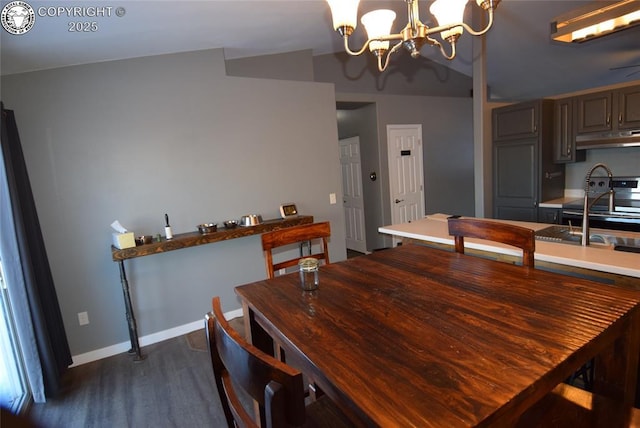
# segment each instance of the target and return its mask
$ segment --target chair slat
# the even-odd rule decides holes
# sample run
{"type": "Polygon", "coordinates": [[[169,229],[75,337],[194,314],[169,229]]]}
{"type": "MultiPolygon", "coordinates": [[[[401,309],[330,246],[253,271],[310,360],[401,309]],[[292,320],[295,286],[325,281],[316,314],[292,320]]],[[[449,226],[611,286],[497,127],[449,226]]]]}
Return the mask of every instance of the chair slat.
{"type": "Polygon", "coordinates": [[[489,240],[506,244],[519,248],[523,251],[523,266],[534,267],[535,239],[535,232],[531,229],[511,224],[473,218],[453,218],[448,220],[449,235],[454,236],[455,248],[456,252],[464,254],[464,238],[466,237],[489,240]]]}
{"type": "Polygon", "coordinates": [[[213,297],[212,302],[212,311],[205,316],[205,327],[213,370],[219,397],[229,427],[265,428],[303,426],[328,427],[335,428],[352,426],[345,415],[325,396],[305,407],[305,396],[302,373],[296,369],[263,352],[245,340],[226,320],[222,311],[219,297],[213,297]],[[248,396],[258,404],[260,423],[246,410],[241,397],[248,396]],[[307,415],[307,406],[310,411],[307,415]]]}
{"type": "Polygon", "coordinates": [[[274,278],[275,271],[296,265],[301,258],[306,257],[313,257],[324,261],[326,265],[330,263],[328,248],[328,239],[331,235],[330,222],[321,222],[280,229],[265,233],[261,236],[263,249],[265,256],[265,263],[268,278],[274,278]],[[320,251],[305,256],[297,257],[274,263],[273,254],[274,249],[280,247],[297,243],[301,243],[316,240],[321,240],[321,247],[320,251]]]}

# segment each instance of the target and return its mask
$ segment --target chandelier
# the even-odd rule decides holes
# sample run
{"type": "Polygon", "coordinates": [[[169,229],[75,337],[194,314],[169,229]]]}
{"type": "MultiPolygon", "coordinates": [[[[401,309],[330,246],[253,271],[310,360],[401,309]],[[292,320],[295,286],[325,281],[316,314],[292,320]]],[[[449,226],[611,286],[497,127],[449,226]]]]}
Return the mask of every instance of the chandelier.
{"type": "Polygon", "coordinates": [[[501,0],[475,0],[476,4],[488,13],[488,22],[486,27],[478,32],[463,22],[464,9],[469,0],[435,0],[428,9],[435,17],[439,25],[435,27],[430,27],[422,23],[419,18],[418,0],[404,0],[407,5],[408,23],[399,33],[391,34],[391,27],[396,16],[394,11],[386,9],[380,9],[369,12],[362,16],[361,21],[367,31],[368,39],[360,50],[352,51],[349,47],[349,37],[354,31],[357,25],[357,11],[360,0],[327,0],[331,9],[334,28],[343,38],[346,52],[351,55],[355,56],[363,54],[367,48],[378,58],[378,68],[382,73],[387,67],[391,55],[402,47],[408,50],[413,58],[419,58],[421,48],[426,44],[439,48],[442,54],[446,59],[451,60],[456,56],[456,42],[466,29],[473,36],[483,35],[490,29],[493,23],[493,13],[501,0]],[[450,43],[450,53],[447,53],[442,43],[430,36],[435,33],[439,33],[442,40],[450,43]],[[390,41],[398,41],[394,46],[390,48],[390,41]]]}

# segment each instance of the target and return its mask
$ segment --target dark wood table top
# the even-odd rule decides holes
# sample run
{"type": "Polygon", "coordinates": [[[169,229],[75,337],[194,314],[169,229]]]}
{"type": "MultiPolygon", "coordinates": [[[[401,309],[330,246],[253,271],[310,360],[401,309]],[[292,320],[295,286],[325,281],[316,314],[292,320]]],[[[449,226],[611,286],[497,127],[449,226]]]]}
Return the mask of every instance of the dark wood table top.
{"type": "Polygon", "coordinates": [[[321,267],[319,290],[305,293],[300,289],[298,276],[293,274],[237,287],[236,291],[251,319],[258,320],[267,333],[283,344],[288,356],[317,382],[322,389],[365,426],[447,426],[479,426],[511,424],[525,410],[591,358],[597,355],[597,391],[626,403],[633,403],[640,342],[640,292],[567,276],[416,245],[405,245],[321,267]]]}

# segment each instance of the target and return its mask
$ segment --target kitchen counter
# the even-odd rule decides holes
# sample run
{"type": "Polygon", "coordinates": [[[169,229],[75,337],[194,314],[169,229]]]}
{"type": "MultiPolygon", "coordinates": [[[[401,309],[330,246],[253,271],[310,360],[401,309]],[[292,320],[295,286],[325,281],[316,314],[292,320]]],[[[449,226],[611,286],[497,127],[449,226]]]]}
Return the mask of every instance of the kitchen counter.
{"type": "MultiPolygon", "coordinates": [[[[536,240],[535,260],[545,262],[625,276],[640,278],[640,254],[613,250],[611,246],[596,244],[585,247],[574,244],[536,240]]],[[[448,233],[447,214],[435,214],[427,216],[423,219],[408,223],[379,227],[379,232],[405,238],[453,246],[455,240],[448,233]]],[[[522,255],[521,250],[504,244],[482,240],[465,238],[465,248],[518,257],[522,255]]],[[[495,221],[504,222],[530,228],[536,231],[550,226],[550,224],[491,219],[495,221]]],[[[614,234],[620,236],[640,238],[640,233],[605,230],[593,228],[592,233],[614,234]]]]}
{"type": "Polygon", "coordinates": [[[554,208],[559,209],[563,208],[563,206],[567,204],[579,202],[583,198],[573,197],[564,197],[546,201],[539,204],[539,208],[554,208]]]}

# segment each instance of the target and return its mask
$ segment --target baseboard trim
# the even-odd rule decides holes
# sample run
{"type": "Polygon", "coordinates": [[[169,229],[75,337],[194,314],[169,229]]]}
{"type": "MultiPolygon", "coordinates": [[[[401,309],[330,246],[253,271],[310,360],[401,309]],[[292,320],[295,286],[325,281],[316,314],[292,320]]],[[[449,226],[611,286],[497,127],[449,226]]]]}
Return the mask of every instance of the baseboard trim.
{"type": "MultiPolygon", "coordinates": [[[[204,324],[203,319],[166,330],[150,334],[139,338],[139,343],[141,347],[147,346],[156,343],[189,333],[196,330],[203,328],[204,324]]],[[[73,364],[69,367],[73,367],[92,362],[128,351],[131,347],[131,343],[127,341],[85,353],[72,356],[73,364]]],[[[231,319],[239,317],[243,315],[242,309],[238,309],[225,313],[226,319],[231,319]]]]}

